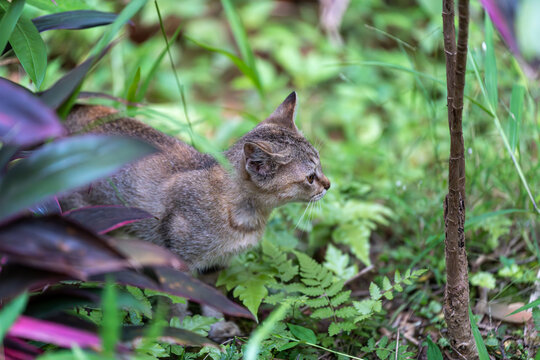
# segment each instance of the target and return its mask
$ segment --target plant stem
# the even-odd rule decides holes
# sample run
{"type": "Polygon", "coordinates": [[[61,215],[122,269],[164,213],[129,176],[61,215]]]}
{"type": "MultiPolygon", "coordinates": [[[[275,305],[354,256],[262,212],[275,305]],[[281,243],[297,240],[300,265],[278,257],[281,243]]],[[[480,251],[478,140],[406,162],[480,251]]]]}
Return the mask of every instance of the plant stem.
{"type": "Polygon", "coordinates": [[[443,0],[443,9],[442,13],[443,21],[444,47],[446,61],[448,118],[450,134],[450,149],[448,187],[448,192],[444,204],[446,270],[447,280],[445,295],[444,312],[450,342],[453,348],[459,352],[460,358],[469,359],[479,359],[472,333],[468,314],[469,300],[468,265],[465,243],[465,169],[464,146],[462,123],[462,115],[467,53],[469,11],[469,0],[459,0],[459,28],[458,41],[456,46],[454,21],[455,13],[453,0],[443,0]]]}

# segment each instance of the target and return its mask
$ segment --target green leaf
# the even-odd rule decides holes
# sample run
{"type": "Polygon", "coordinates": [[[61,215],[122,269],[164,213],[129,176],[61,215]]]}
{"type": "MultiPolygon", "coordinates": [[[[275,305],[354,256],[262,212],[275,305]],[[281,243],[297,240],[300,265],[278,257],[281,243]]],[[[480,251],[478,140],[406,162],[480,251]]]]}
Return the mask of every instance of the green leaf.
{"type": "Polygon", "coordinates": [[[198,315],[192,316],[186,316],[181,320],[177,317],[173,317],[170,321],[170,326],[173,327],[185,329],[206,337],[210,329],[213,324],[219,321],[219,319],[213,317],[209,317],[198,315]]]}
{"type": "Polygon", "coordinates": [[[524,87],[515,83],[512,88],[510,107],[509,125],[508,138],[512,152],[515,151],[519,140],[519,136],[523,106],[525,91],[524,87]]]}
{"type": "Polygon", "coordinates": [[[353,254],[367,266],[371,265],[371,261],[369,257],[370,246],[369,239],[371,233],[371,229],[360,221],[354,221],[341,224],[333,231],[332,236],[336,242],[343,243],[349,245],[353,254]]]}
{"type": "Polygon", "coordinates": [[[494,275],[488,272],[479,272],[471,275],[470,279],[470,283],[475,286],[480,286],[489,289],[494,289],[496,285],[496,281],[494,275]]]}
{"type": "Polygon", "coordinates": [[[370,295],[373,300],[378,300],[382,297],[381,292],[379,286],[373,282],[371,282],[369,287],[369,291],[370,295]]]}
{"type": "Polygon", "coordinates": [[[392,285],[388,277],[385,276],[383,279],[382,286],[383,291],[387,291],[392,289],[392,285]]]}
{"type": "Polygon", "coordinates": [[[496,112],[498,101],[497,74],[496,60],[495,56],[493,40],[493,27],[490,18],[486,11],[485,18],[485,34],[486,38],[485,42],[486,46],[485,61],[485,81],[488,98],[491,104],[492,110],[496,112]]]}
{"type": "Polygon", "coordinates": [[[139,140],[115,136],[86,135],[86,136],[71,137],[48,144],[37,150],[28,157],[17,162],[5,175],[0,183],[0,219],[12,215],[49,197],[61,191],[65,191],[82,186],[97,179],[111,174],[127,163],[156,151],[153,147],[139,140]]]}
{"type": "Polygon", "coordinates": [[[427,359],[430,360],[443,360],[443,357],[441,352],[439,348],[432,340],[430,336],[428,336],[427,339],[428,346],[427,353],[427,359]]]}
{"type": "Polygon", "coordinates": [[[486,347],[481,334],[476,323],[474,316],[469,306],[469,316],[473,335],[478,351],[479,356],[479,360],[490,360],[486,347]]]}
{"type": "Polygon", "coordinates": [[[272,276],[265,274],[259,274],[259,275],[252,277],[242,284],[236,287],[233,293],[234,296],[239,298],[255,317],[257,320],[257,312],[262,300],[268,293],[266,286],[268,283],[275,282],[274,278],[272,276]]]}
{"type": "Polygon", "coordinates": [[[290,342],[283,345],[276,350],[281,351],[287,350],[296,346],[301,342],[290,342]]]}
{"type": "MultiPolygon", "coordinates": [[[[34,83],[38,90],[45,76],[47,61],[47,49],[39,33],[31,20],[22,15],[18,21],[11,34],[9,41],[14,51],[22,66],[34,83]]],[[[0,2],[0,6],[6,13],[8,10],[8,4],[3,0],[0,2]]]]}
{"type": "Polygon", "coordinates": [[[300,340],[304,341],[308,343],[315,344],[317,343],[317,339],[315,333],[310,329],[301,326],[288,323],[287,324],[287,325],[293,335],[300,340]]]}
{"type": "Polygon", "coordinates": [[[5,9],[0,12],[3,15],[0,21],[0,54],[4,50],[17,22],[21,15],[25,4],[25,0],[13,0],[10,5],[6,13],[5,9]]]}
{"type": "Polygon", "coordinates": [[[25,292],[13,299],[12,301],[5,305],[3,307],[0,311],[0,343],[2,342],[7,332],[19,316],[24,310],[26,306],[28,299],[28,294],[25,292]]]}
{"type": "Polygon", "coordinates": [[[336,247],[330,244],[326,250],[324,266],[334,273],[338,277],[341,279],[347,280],[351,278],[356,274],[358,270],[356,265],[347,266],[350,262],[349,255],[342,252],[336,247]]]}
{"type": "Polygon", "coordinates": [[[108,278],[104,289],[102,303],[103,314],[100,332],[104,353],[110,356],[114,355],[115,346],[120,337],[121,321],[121,314],[117,305],[117,295],[115,286],[112,280],[108,278]]]}
{"type": "Polygon", "coordinates": [[[401,282],[401,275],[399,271],[400,270],[396,270],[394,276],[394,283],[396,284],[401,282]]]}

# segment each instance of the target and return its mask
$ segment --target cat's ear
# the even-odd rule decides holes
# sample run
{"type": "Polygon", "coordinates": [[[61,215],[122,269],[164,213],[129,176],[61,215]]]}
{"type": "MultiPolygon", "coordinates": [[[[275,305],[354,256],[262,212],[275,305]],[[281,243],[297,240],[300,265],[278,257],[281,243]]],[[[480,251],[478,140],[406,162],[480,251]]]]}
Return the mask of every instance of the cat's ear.
{"type": "Polygon", "coordinates": [[[244,155],[246,171],[251,174],[265,178],[274,174],[278,166],[289,162],[288,157],[284,154],[272,151],[272,148],[270,143],[263,141],[259,141],[255,142],[246,142],[244,145],[244,155]]]}
{"type": "Polygon", "coordinates": [[[294,131],[298,131],[298,130],[295,124],[296,110],[297,97],[296,92],[293,91],[279,106],[264,122],[268,124],[274,124],[294,131]]]}

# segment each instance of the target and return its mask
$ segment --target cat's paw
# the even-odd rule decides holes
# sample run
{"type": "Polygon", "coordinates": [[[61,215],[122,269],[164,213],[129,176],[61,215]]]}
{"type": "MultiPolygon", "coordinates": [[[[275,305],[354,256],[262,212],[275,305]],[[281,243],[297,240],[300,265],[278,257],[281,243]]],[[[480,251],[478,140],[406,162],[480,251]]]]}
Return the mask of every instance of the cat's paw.
{"type": "Polygon", "coordinates": [[[214,323],[211,327],[208,336],[213,341],[220,343],[233,337],[242,335],[242,334],[239,328],[234,322],[230,321],[219,321],[221,322],[214,323]]]}

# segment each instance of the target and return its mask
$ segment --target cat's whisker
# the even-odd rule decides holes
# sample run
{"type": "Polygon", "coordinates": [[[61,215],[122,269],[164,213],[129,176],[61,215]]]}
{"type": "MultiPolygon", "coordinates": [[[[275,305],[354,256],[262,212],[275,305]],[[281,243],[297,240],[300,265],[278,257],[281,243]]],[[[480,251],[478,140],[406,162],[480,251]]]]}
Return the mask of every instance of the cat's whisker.
{"type": "Polygon", "coordinates": [[[295,230],[298,227],[307,211],[312,201],[310,200],[303,213],[300,218],[296,224],[294,228],[295,230]]]}

